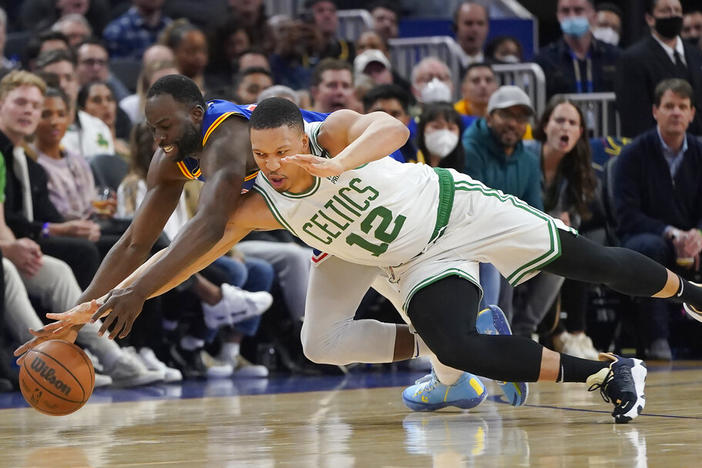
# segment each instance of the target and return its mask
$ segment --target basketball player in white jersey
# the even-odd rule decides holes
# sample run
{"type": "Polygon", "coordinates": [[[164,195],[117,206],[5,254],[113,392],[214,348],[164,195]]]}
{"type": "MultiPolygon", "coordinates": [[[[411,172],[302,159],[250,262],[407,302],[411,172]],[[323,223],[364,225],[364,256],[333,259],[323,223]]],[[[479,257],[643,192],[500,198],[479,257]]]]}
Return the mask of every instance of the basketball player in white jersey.
{"type": "MultiPolygon", "coordinates": [[[[343,273],[325,280],[339,284],[330,294],[360,296],[381,272],[385,292],[392,297],[419,335],[418,346],[427,346],[444,365],[498,380],[515,382],[545,380],[563,382],[587,382],[590,390],[599,388],[604,398],[613,403],[615,422],[627,422],[638,416],[645,404],[644,389],[646,369],[640,360],[602,354],[601,361],[584,360],[549,350],[526,338],[478,334],[475,326],[481,292],[477,276],[477,262],[491,262],[515,285],[543,270],[582,281],[602,283],[626,295],[666,298],[686,302],[686,311],[696,319],[702,307],[702,289],[642,255],[626,249],[602,247],[578,236],[559,222],[515,198],[490,189],[460,173],[421,165],[404,165],[380,158],[402,145],[407,137],[404,129],[387,125],[373,128],[365,117],[348,110],[334,113],[322,124],[305,127],[299,110],[288,101],[272,98],[259,104],[250,119],[252,151],[260,170],[254,189],[242,199],[221,241],[204,257],[169,278],[148,274],[151,260],[141,267],[103,302],[91,319],[106,318],[101,331],[111,330],[111,336],[128,334],[144,300],[172,287],[213,260],[253,229],[287,228],[311,246],[332,254],[339,261],[360,266],[349,279],[343,273]],[[354,277],[359,272],[367,274],[365,284],[354,277]]],[[[322,309],[305,318],[305,351],[324,360],[309,349],[332,347],[337,341],[355,341],[355,346],[343,346],[349,362],[369,360],[369,354],[387,352],[387,342],[375,347],[365,339],[369,335],[339,336],[339,330],[315,326],[322,309]]],[[[87,321],[86,315],[96,310],[95,302],[54,317],[62,320],[45,328],[42,339],[63,327],[87,321]]],[[[315,289],[318,278],[310,282],[310,296],[349,302],[345,297],[332,297],[327,290],[315,289]]]]}

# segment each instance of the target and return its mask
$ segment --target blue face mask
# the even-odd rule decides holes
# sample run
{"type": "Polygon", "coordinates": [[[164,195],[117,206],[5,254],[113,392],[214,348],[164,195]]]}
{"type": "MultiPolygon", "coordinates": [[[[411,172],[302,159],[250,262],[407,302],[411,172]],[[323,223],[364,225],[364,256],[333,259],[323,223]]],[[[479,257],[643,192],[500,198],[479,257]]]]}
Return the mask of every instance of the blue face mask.
{"type": "Polygon", "coordinates": [[[590,25],[587,17],[581,16],[572,16],[564,19],[560,24],[562,32],[567,35],[575,37],[581,37],[585,35],[590,29],[590,25]]]}

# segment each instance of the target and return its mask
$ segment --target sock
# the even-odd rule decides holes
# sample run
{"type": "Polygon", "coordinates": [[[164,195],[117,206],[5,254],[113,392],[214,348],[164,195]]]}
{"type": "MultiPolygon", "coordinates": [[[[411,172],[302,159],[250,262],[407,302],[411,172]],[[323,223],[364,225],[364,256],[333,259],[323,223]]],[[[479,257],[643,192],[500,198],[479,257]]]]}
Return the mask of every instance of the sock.
{"type": "Polygon", "coordinates": [[[193,351],[197,349],[203,348],[205,343],[204,340],[200,339],[187,335],[180,339],[180,344],[181,348],[187,351],[193,351]]]}
{"type": "Polygon", "coordinates": [[[556,382],[586,382],[586,378],[604,368],[609,367],[612,361],[595,361],[583,359],[560,353],[560,369],[556,382]]]}
{"type": "Polygon", "coordinates": [[[696,285],[680,277],[679,276],[680,283],[680,287],[673,299],[686,303],[698,310],[702,310],[702,287],[696,285]]]}
{"type": "Polygon", "coordinates": [[[235,359],[240,353],[240,344],[235,342],[224,342],[222,346],[220,353],[221,356],[230,359],[235,359]]]}
{"type": "Polygon", "coordinates": [[[162,319],[162,328],[167,331],[172,331],[176,329],[178,325],[178,321],[174,321],[165,319],[162,319]]]}
{"type": "Polygon", "coordinates": [[[462,375],[463,371],[454,369],[445,365],[438,360],[435,355],[431,355],[430,360],[435,373],[438,379],[442,384],[447,385],[452,385],[456,383],[462,375]]]}
{"type": "Polygon", "coordinates": [[[415,339],[415,350],[413,356],[415,358],[421,356],[432,355],[431,351],[419,335],[415,332],[413,335],[415,339]]]}

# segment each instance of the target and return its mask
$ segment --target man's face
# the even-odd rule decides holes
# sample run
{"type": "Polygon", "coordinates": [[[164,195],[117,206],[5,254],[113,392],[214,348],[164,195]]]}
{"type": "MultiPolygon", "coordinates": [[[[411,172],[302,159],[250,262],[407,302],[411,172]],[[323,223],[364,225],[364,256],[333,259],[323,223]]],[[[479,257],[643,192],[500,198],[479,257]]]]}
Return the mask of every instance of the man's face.
{"type": "Polygon", "coordinates": [[[77,50],[78,62],[76,69],[79,82],[82,85],[94,81],[102,81],[107,80],[109,74],[108,65],[108,52],[102,47],[95,44],[84,44],[77,50]]]}
{"type": "Polygon", "coordinates": [[[597,12],[595,21],[596,27],[603,28],[611,28],[615,31],[621,35],[621,19],[618,15],[611,11],[602,10],[602,11],[597,12]]]}
{"type": "Polygon", "coordinates": [[[332,112],[341,109],[348,108],[353,92],[352,76],[350,71],[345,69],[339,70],[327,70],[322,73],[321,80],[318,86],[312,88],[312,93],[315,103],[315,108],[320,112],[332,112]]]}
{"type": "Polygon", "coordinates": [[[653,9],[653,15],[646,14],[645,18],[647,23],[650,27],[654,27],[656,18],[667,18],[677,16],[683,16],[683,12],[681,4],[679,0],[657,0],[653,9]]]}
{"type": "Polygon", "coordinates": [[[368,63],[363,72],[363,73],[369,76],[373,81],[376,85],[383,84],[391,84],[393,81],[393,79],[391,71],[385,67],[382,63],[375,61],[368,63]]]}
{"type": "Polygon", "coordinates": [[[429,60],[419,65],[416,73],[414,81],[412,84],[412,92],[416,98],[421,98],[421,90],[431,81],[435,78],[444,83],[453,93],[453,83],[450,71],[445,64],[437,60],[429,60]]]}
{"type": "Polygon", "coordinates": [[[683,28],[680,36],[684,39],[694,39],[699,40],[702,36],[702,12],[696,11],[691,13],[684,15],[683,20],[683,28]]]}
{"type": "Polygon", "coordinates": [[[503,148],[514,148],[521,139],[525,132],[530,117],[530,113],[528,109],[522,106],[514,106],[503,109],[496,109],[487,116],[487,125],[492,130],[493,134],[503,148]]]}
{"type": "Polygon", "coordinates": [[[482,51],[488,33],[489,23],[486,9],[479,5],[473,4],[462,4],[458,13],[456,23],[456,34],[457,40],[464,51],[470,55],[474,55],[482,51]]]}
{"type": "Polygon", "coordinates": [[[89,29],[82,23],[78,21],[71,21],[63,24],[61,28],[61,32],[68,38],[69,44],[73,48],[86,39],[90,37],[91,33],[89,29]]]}
{"type": "Polygon", "coordinates": [[[332,35],[336,33],[338,26],[338,19],[335,4],[329,1],[321,1],[312,6],[312,12],[315,24],[320,31],[325,34],[332,35]]]}
{"type": "Polygon", "coordinates": [[[272,86],[273,84],[271,77],[263,73],[250,73],[245,76],[239,84],[236,93],[241,100],[241,104],[253,103],[257,102],[259,94],[264,90],[272,86]]]}
{"type": "Polygon", "coordinates": [[[202,148],[200,131],[204,110],[197,106],[192,108],[175,100],[171,95],[161,94],[147,100],[145,108],[146,123],[153,133],[155,143],[170,157],[175,161],[181,161],[187,157],[199,154],[202,148]]]}
{"type": "Polygon", "coordinates": [[[61,61],[59,62],[53,63],[44,67],[42,71],[43,71],[55,74],[58,78],[60,88],[66,93],[70,100],[72,109],[75,105],[80,86],[75,71],[75,69],[72,63],[67,61],[61,61]]]}
{"type": "Polygon", "coordinates": [[[192,78],[197,76],[203,72],[208,63],[208,48],[205,36],[200,30],[192,30],[187,32],[178,46],[175,51],[175,57],[179,68],[184,75],[192,78]]]}
{"type": "Polygon", "coordinates": [[[483,105],[487,105],[490,97],[498,88],[498,84],[495,76],[491,69],[486,67],[474,67],[467,72],[462,84],[462,93],[464,100],[469,102],[483,105]]]}
{"type": "Polygon", "coordinates": [[[653,115],[663,136],[672,136],[684,134],[694,117],[695,111],[691,104],[690,99],[679,95],[668,89],[661,98],[660,106],[653,106],[653,115]]]}
{"type": "Polygon", "coordinates": [[[557,7],[557,17],[560,22],[569,17],[583,16],[587,18],[591,25],[595,24],[596,12],[588,0],[559,0],[557,7]]]}
{"type": "Polygon", "coordinates": [[[395,38],[398,36],[398,24],[397,15],[391,10],[381,7],[376,7],[371,13],[373,20],[373,30],[386,39],[395,38]]]}
{"type": "Polygon", "coordinates": [[[11,137],[27,137],[34,134],[41,115],[44,97],[39,89],[35,86],[28,85],[24,85],[11,90],[0,103],[0,118],[4,127],[11,137]]]}
{"type": "Polygon", "coordinates": [[[391,98],[387,99],[380,99],[374,102],[367,111],[367,113],[378,111],[384,112],[394,117],[406,125],[409,123],[410,117],[397,99],[391,98]]]}
{"type": "Polygon", "coordinates": [[[283,192],[301,193],[308,189],[314,182],[314,177],[297,165],[281,161],[286,156],[309,153],[309,140],[305,133],[298,128],[286,126],[276,128],[268,129],[250,129],[250,136],[253,155],[256,163],[276,191],[283,192]]]}

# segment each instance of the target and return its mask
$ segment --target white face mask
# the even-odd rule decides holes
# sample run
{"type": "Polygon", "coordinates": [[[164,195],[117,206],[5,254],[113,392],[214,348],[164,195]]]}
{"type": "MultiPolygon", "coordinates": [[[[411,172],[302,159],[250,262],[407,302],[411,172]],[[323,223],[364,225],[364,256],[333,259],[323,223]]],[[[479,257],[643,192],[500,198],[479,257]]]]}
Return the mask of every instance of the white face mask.
{"type": "Polygon", "coordinates": [[[436,130],[429,132],[425,132],[424,139],[427,150],[433,155],[443,159],[455,149],[458,143],[459,137],[456,133],[446,129],[442,129],[440,130],[436,130]]]}
{"type": "Polygon", "coordinates": [[[434,78],[424,86],[421,91],[421,102],[425,103],[444,102],[448,102],[452,99],[450,87],[437,78],[434,78]]]}
{"type": "Polygon", "coordinates": [[[603,42],[614,45],[618,45],[620,38],[619,33],[610,27],[598,27],[593,30],[593,34],[595,38],[603,42]]]}
{"type": "Polygon", "coordinates": [[[509,64],[516,63],[520,63],[520,58],[514,55],[506,55],[499,59],[497,59],[504,63],[511,63],[509,64]]]}

